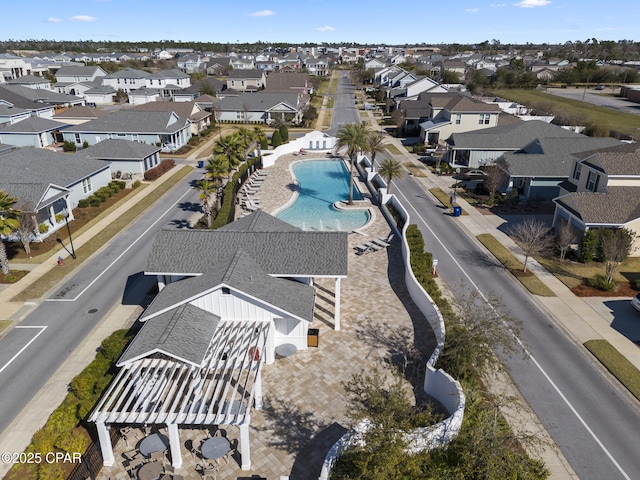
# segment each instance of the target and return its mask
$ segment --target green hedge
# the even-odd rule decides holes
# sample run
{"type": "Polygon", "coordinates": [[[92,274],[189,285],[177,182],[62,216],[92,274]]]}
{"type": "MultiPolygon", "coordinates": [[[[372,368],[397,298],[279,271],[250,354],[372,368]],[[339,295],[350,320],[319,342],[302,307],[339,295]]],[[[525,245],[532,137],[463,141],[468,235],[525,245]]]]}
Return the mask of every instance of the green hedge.
{"type": "Polygon", "coordinates": [[[238,170],[233,176],[231,180],[226,184],[223,190],[222,201],[222,205],[215,218],[212,222],[211,229],[216,229],[233,221],[235,202],[235,197],[240,185],[248,176],[248,171],[250,167],[255,166],[260,167],[262,159],[260,157],[256,157],[249,160],[240,166],[238,170]]]}
{"type": "Polygon", "coordinates": [[[419,229],[414,223],[407,227],[406,238],[410,251],[410,261],[412,270],[417,280],[431,297],[441,310],[450,308],[447,300],[443,298],[440,290],[432,275],[433,271],[433,257],[431,253],[425,251],[425,246],[423,237],[419,229]]]}

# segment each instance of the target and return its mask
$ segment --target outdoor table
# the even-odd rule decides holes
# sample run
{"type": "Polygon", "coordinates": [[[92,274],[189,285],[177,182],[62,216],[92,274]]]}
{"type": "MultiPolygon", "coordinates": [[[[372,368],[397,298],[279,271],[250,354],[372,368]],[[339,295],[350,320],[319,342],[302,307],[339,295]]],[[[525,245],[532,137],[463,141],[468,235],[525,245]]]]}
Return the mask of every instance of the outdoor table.
{"type": "Polygon", "coordinates": [[[203,457],[209,459],[218,459],[224,457],[230,450],[231,446],[229,441],[224,437],[219,436],[215,436],[208,439],[202,444],[201,448],[201,452],[203,457]]]}
{"type": "Polygon", "coordinates": [[[141,480],[158,480],[161,476],[163,472],[163,465],[159,462],[150,462],[141,466],[137,473],[137,478],[141,480]]]}
{"type": "Polygon", "coordinates": [[[169,440],[165,435],[158,433],[149,436],[142,440],[139,446],[140,452],[145,456],[149,456],[153,453],[158,452],[164,452],[167,448],[169,444],[169,440]]]}
{"type": "Polygon", "coordinates": [[[285,344],[280,345],[275,348],[275,353],[280,356],[283,357],[288,357],[292,355],[297,352],[297,347],[294,345],[289,343],[285,343],[285,344]]]}

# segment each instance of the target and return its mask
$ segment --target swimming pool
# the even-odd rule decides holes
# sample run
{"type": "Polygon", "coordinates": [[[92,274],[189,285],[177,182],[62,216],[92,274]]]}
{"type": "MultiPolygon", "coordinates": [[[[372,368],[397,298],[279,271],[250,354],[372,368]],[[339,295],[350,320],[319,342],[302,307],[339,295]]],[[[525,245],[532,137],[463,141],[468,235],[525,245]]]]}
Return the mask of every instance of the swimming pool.
{"type": "MultiPolygon", "coordinates": [[[[334,203],[340,201],[348,201],[349,195],[349,172],[342,160],[307,160],[293,165],[293,171],[300,188],[298,197],[293,204],[278,214],[278,218],[304,230],[331,231],[351,231],[363,226],[369,221],[370,215],[368,210],[339,210],[334,207],[334,203]]],[[[354,200],[361,200],[363,195],[354,187],[354,200]]]]}

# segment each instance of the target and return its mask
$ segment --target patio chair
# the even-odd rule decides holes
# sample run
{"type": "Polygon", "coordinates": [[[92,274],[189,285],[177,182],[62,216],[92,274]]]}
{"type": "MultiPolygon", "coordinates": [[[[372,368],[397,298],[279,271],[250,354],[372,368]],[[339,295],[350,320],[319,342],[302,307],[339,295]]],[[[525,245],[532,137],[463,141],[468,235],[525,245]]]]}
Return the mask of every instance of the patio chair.
{"type": "Polygon", "coordinates": [[[356,250],[356,254],[361,255],[370,251],[371,247],[372,244],[370,242],[366,242],[366,243],[359,245],[355,247],[356,250]]]}
{"type": "Polygon", "coordinates": [[[378,251],[384,248],[386,248],[382,245],[378,245],[380,244],[375,243],[375,239],[374,241],[370,242],[370,248],[369,246],[370,251],[378,251]]]}
{"type": "Polygon", "coordinates": [[[129,472],[130,475],[133,479],[134,475],[134,472],[146,462],[143,458],[136,458],[128,463],[127,467],[126,467],[129,472]]]}
{"type": "Polygon", "coordinates": [[[124,452],[123,453],[124,458],[128,461],[131,461],[139,457],[141,455],[140,454],[139,450],[132,450],[124,452]]]}
{"type": "Polygon", "coordinates": [[[165,478],[168,480],[183,480],[186,478],[182,475],[178,474],[175,472],[175,468],[171,465],[166,465],[164,468],[164,474],[163,479],[165,478]]]}
{"type": "Polygon", "coordinates": [[[386,248],[390,246],[390,243],[386,242],[385,240],[380,238],[377,238],[372,240],[372,243],[383,248],[386,248]]]}

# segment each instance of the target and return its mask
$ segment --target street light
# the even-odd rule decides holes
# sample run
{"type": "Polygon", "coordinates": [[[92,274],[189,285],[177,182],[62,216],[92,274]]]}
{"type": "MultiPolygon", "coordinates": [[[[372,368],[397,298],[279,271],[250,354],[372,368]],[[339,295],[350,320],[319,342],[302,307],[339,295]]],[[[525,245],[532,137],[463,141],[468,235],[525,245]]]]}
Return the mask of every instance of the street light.
{"type": "Polygon", "coordinates": [[[65,219],[66,224],[68,232],[70,245],[71,246],[71,250],[70,252],[62,242],[62,240],[58,238],[57,240],[65,249],[70,254],[73,259],[76,259],[76,255],[75,250],[73,245],[71,232],[68,220],[70,215],[69,211],[65,208],[61,212],[65,219]]]}

